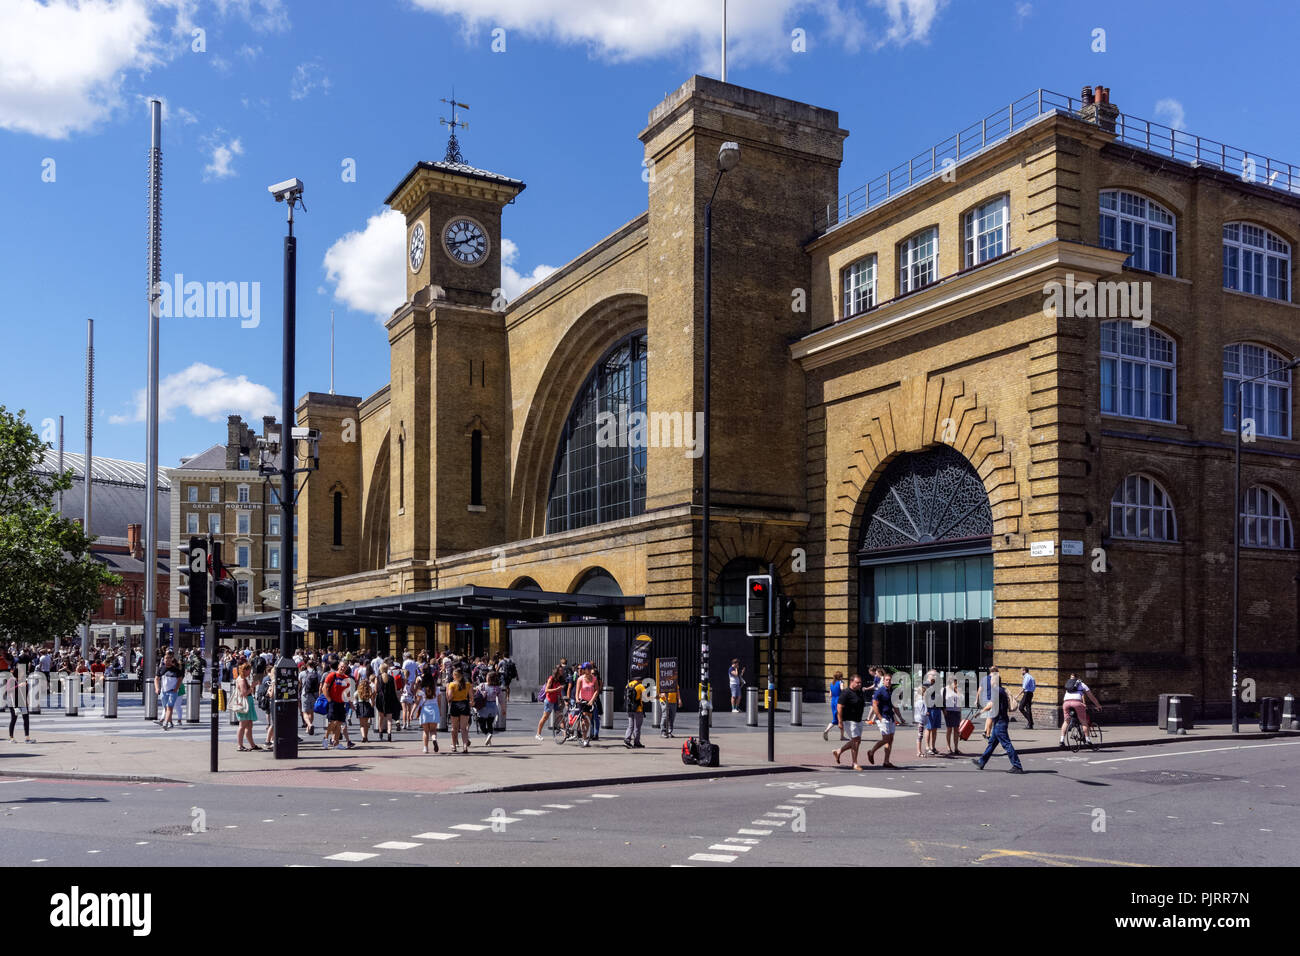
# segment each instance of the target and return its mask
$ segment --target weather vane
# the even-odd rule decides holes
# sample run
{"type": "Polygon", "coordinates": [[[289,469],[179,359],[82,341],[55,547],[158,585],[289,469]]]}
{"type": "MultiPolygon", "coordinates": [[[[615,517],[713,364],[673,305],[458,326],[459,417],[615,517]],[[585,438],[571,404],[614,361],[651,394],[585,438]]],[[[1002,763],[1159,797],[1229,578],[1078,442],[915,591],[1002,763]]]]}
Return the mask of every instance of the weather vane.
{"type": "Polygon", "coordinates": [[[444,98],[440,100],[451,107],[452,119],[440,118],[440,125],[448,126],[450,130],[449,138],[443,162],[462,164],[464,161],[455,132],[456,127],[468,130],[468,123],[460,121],[457,108],[468,110],[469,105],[455,101],[454,86],[451,99],[444,98]]]}

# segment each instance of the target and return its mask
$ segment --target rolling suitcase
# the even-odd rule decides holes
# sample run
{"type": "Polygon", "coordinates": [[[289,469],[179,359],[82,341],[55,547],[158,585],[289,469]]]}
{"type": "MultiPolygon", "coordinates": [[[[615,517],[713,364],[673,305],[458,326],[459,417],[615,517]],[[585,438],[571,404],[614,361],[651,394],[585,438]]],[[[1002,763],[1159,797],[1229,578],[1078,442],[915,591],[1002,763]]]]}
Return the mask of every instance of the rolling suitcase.
{"type": "Polygon", "coordinates": [[[969,717],[963,717],[959,725],[959,736],[961,741],[967,741],[971,736],[974,730],[974,725],[972,721],[969,717]]]}

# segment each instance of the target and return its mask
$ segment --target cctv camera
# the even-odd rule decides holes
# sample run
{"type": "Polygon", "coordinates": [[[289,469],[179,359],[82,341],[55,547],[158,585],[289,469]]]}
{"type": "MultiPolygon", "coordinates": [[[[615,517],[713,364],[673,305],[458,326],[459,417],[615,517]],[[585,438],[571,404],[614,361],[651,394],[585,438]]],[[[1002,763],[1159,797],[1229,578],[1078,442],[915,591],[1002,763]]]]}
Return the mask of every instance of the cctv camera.
{"type": "Polygon", "coordinates": [[[303,191],[304,185],[300,179],[294,178],[269,186],[268,190],[274,195],[276,201],[280,202],[287,199],[292,200],[300,197],[303,191]]]}

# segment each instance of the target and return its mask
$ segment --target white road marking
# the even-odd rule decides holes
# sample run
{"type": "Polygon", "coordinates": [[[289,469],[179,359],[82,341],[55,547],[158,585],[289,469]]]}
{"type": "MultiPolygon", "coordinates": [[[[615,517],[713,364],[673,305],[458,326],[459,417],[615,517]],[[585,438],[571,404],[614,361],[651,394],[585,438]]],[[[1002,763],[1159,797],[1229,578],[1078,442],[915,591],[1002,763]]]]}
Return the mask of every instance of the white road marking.
{"type": "Polygon", "coordinates": [[[570,809],[574,806],[571,804],[544,804],[543,806],[548,808],[555,809],[570,809]]]}
{"type": "Polygon", "coordinates": [[[393,841],[387,841],[383,843],[374,845],[374,849],[397,850],[404,850],[413,848],[423,845],[415,842],[393,841]]]}
{"type": "Polygon", "coordinates": [[[100,850],[91,850],[86,852],[88,852],[88,854],[97,854],[103,851],[100,850]]]}
{"type": "Polygon", "coordinates": [[[490,827],[485,825],[464,823],[451,826],[450,829],[457,830],[462,830],[478,832],[490,829],[490,827]]]}
{"type": "Polygon", "coordinates": [[[751,823],[757,826],[784,826],[787,820],[771,819],[752,820],[751,823]]]}
{"type": "Polygon", "coordinates": [[[878,799],[883,798],[894,798],[919,795],[915,792],[857,785],[843,785],[832,787],[822,788],[819,792],[826,795],[856,798],[878,799]]]}
{"type": "Polygon", "coordinates": [[[38,858],[31,861],[33,863],[39,863],[48,862],[48,859],[44,858],[38,858]]]}
{"type": "Polygon", "coordinates": [[[725,843],[743,844],[749,846],[759,845],[761,841],[754,839],[739,837],[729,837],[724,840],[725,843]]]}
{"type": "Polygon", "coordinates": [[[346,862],[359,862],[376,857],[380,854],[355,852],[348,851],[339,853],[324,857],[324,859],[346,862]]]}
{"type": "Polygon", "coordinates": [[[582,804],[591,803],[592,801],[587,798],[577,798],[574,803],[582,804]]]}
{"type": "Polygon", "coordinates": [[[617,798],[617,795],[606,794],[600,793],[593,793],[588,796],[593,798],[606,799],[613,799],[617,798]]]}
{"type": "Polygon", "coordinates": [[[137,841],[135,845],[139,846],[146,845],[150,842],[148,841],[137,841]]]}
{"type": "Polygon", "coordinates": [[[458,838],[461,834],[445,833],[431,831],[424,833],[413,835],[412,839],[421,840],[448,840],[458,838]]]}
{"type": "Polygon", "coordinates": [[[769,829],[758,829],[742,828],[737,830],[738,834],[753,836],[765,836],[770,835],[773,831],[769,829]]]}
{"type": "Polygon", "coordinates": [[[732,852],[748,852],[752,847],[739,845],[731,845],[724,843],[709,846],[709,850],[718,850],[732,852]]]}
{"type": "Polygon", "coordinates": [[[513,813],[525,816],[534,816],[545,815],[551,811],[546,810],[523,809],[519,810],[511,811],[513,813]]]}
{"type": "Polygon", "coordinates": [[[523,818],[519,817],[503,816],[483,818],[483,822],[492,823],[498,822],[508,824],[518,822],[523,818]]]}
{"type": "Polygon", "coordinates": [[[796,811],[800,809],[800,806],[790,805],[776,805],[775,809],[796,811]]]}
{"type": "Polygon", "coordinates": [[[784,812],[770,811],[765,813],[764,816],[774,818],[788,820],[793,819],[796,814],[797,810],[793,812],[784,812]]]}
{"type": "Polygon", "coordinates": [[[723,854],[698,853],[688,857],[689,860],[705,862],[732,862],[738,858],[735,855],[723,854]]]}
{"type": "Polygon", "coordinates": [[[275,821],[272,819],[265,819],[260,822],[267,823],[272,823],[275,821]]]}
{"type": "Polygon", "coordinates": [[[1300,741],[1295,742],[1273,743],[1212,748],[1190,751],[1168,752],[1102,760],[1089,761],[1089,765],[1098,765],[1137,760],[1221,752],[1272,747],[1293,746],[1300,746],[1300,741]]]}
{"type": "Polygon", "coordinates": [[[823,795],[816,793],[801,793],[796,796],[800,798],[811,799],[822,799],[823,795]]]}

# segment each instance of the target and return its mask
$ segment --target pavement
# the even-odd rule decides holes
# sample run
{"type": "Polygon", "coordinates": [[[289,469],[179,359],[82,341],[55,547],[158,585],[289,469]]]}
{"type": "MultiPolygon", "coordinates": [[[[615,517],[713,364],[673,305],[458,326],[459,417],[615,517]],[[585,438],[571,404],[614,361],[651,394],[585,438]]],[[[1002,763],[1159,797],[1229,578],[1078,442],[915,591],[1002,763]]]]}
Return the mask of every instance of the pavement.
{"type": "MultiPolygon", "coordinates": [[[[721,747],[722,764],[718,769],[685,766],[679,757],[683,738],[698,731],[698,715],[679,714],[675,739],[662,738],[647,716],[641,750],[628,750],[621,741],[627,718],[620,713],[589,749],[572,741],[558,746],[549,733],[539,742],[534,736],[540,705],[512,702],[506,731],[496,734],[490,747],[474,732],[469,754],[451,754],[449,732],[440,733],[441,754],[423,755],[418,730],[395,733],[393,742],[375,740],[362,744],[355,722],[350,731],[358,746],[351,750],[320,750],[322,721],[318,716],[316,736],[302,735],[298,760],[278,761],[268,752],[237,752],[234,729],[221,714],[218,775],[210,772],[210,728],[205,700],[200,722],[165,731],[144,718],[139,702],[122,700],[117,719],[104,719],[100,711],[83,707],[76,718],[51,707],[32,717],[33,745],[22,742],[20,723],[15,744],[0,743],[0,776],[155,782],[203,783],[276,788],[339,788],[371,791],[441,793],[572,788],[834,769],[831,751],[839,742],[833,730],[829,744],[820,738],[829,716],[828,704],[805,704],[802,727],[791,727],[789,712],[777,710],[774,761],[767,761],[767,713],[760,713],[758,727],[747,727],[744,713],[715,713],[710,738],[721,747]]],[[[1177,737],[1143,724],[1105,728],[1103,750],[1143,745],[1231,739],[1242,741],[1300,734],[1261,734],[1248,723],[1234,737],[1227,722],[1209,722],[1177,737]]],[[[1019,753],[1056,753],[1058,730],[1041,726],[1031,732],[1019,721],[1011,723],[1010,736],[1019,753]]],[[[892,759],[903,768],[953,763],[954,757],[916,758],[914,724],[899,729],[892,759]]],[[[984,743],[978,733],[961,748],[966,755],[980,754],[984,743]]],[[[863,741],[864,750],[879,738],[872,728],[863,741]]],[[[255,725],[255,741],[262,742],[266,724],[255,725]]],[[[940,733],[939,750],[946,750],[940,733]]]]}

